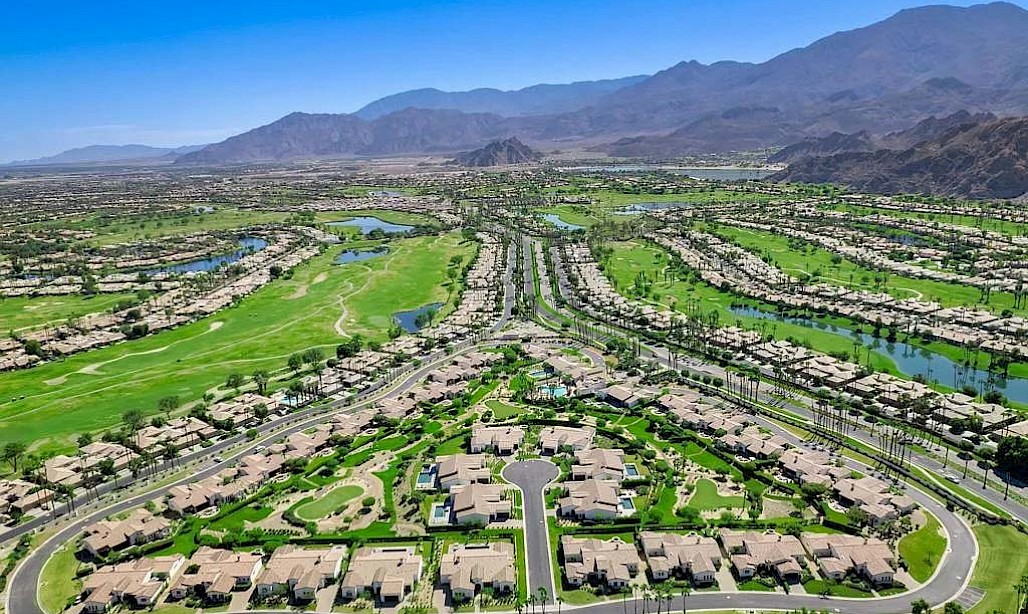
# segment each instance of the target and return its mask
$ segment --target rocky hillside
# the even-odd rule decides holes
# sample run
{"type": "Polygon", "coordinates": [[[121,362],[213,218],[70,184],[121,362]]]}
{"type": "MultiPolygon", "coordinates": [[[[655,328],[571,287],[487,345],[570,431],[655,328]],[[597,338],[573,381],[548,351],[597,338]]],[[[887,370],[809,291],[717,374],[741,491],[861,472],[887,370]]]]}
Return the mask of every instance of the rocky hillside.
{"type": "Polygon", "coordinates": [[[876,137],[864,131],[853,134],[846,134],[835,132],[823,137],[808,137],[797,143],[787,146],[769,157],[769,162],[791,164],[808,157],[824,157],[844,153],[875,151],[879,149],[890,149],[899,150],[911,148],[919,143],[939,137],[951,130],[958,128],[996,120],[996,116],[988,113],[972,114],[963,110],[941,118],[932,117],[926,118],[907,130],[897,131],[876,137]]]}
{"type": "Polygon", "coordinates": [[[488,167],[535,162],[541,159],[542,155],[530,148],[515,137],[502,140],[494,141],[482,148],[462,154],[456,157],[455,162],[463,166],[476,167],[488,167]]]}
{"type": "Polygon", "coordinates": [[[821,183],[832,183],[849,186],[858,191],[890,194],[901,193],[919,193],[976,198],[1018,198],[1028,193],[1028,118],[1006,118],[982,123],[959,126],[934,139],[922,142],[908,149],[845,153],[824,157],[809,157],[789,165],[787,169],[770,177],[772,181],[821,183]]]}

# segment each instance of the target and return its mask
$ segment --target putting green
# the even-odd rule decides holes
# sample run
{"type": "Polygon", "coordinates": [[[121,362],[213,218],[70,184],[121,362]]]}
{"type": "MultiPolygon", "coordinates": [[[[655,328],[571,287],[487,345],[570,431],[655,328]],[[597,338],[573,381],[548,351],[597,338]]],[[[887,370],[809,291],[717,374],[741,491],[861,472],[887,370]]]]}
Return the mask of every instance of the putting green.
{"type": "Polygon", "coordinates": [[[350,501],[363,494],[364,490],[360,487],[355,485],[344,485],[332,490],[325,495],[297,508],[295,512],[298,517],[304,520],[313,521],[323,518],[337,511],[350,501]]]}

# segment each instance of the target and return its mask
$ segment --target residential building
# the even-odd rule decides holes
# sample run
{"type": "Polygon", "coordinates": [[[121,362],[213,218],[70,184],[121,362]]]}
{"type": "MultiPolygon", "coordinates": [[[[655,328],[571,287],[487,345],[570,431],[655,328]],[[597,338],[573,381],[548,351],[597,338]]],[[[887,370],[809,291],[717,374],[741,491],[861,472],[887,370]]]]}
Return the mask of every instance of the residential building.
{"type": "Polygon", "coordinates": [[[563,557],[565,576],[571,586],[580,586],[585,583],[605,583],[610,587],[616,589],[624,588],[639,571],[641,560],[633,544],[626,543],[616,537],[610,540],[605,540],[590,538],[582,539],[569,535],[562,535],[560,544],[563,557]]]}
{"type": "Polygon", "coordinates": [[[290,545],[284,545],[275,550],[256,581],[256,594],[263,599],[273,595],[288,595],[298,601],[309,601],[315,599],[317,591],[335,581],[339,576],[346,553],[346,546],[334,546],[328,549],[307,549],[290,545]]]}
{"type": "Polygon", "coordinates": [[[653,580],[663,580],[676,576],[691,578],[694,584],[707,585],[715,583],[715,573],[721,567],[722,559],[720,547],[713,538],[691,534],[661,533],[645,531],[638,536],[653,580]]]}
{"type": "Polygon", "coordinates": [[[342,581],[340,591],[343,598],[353,599],[367,593],[383,602],[397,603],[414,587],[423,572],[423,560],[413,547],[405,546],[401,547],[361,548],[354,553],[348,569],[342,581]]]}
{"type": "Polygon", "coordinates": [[[470,446],[471,453],[476,454],[487,452],[492,452],[496,454],[505,456],[515,453],[523,441],[525,434],[523,428],[516,426],[496,426],[492,427],[476,426],[472,431],[470,446]]]}
{"type": "Polygon", "coordinates": [[[492,587],[494,594],[508,594],[513,592],[516,581],[515,552],[513,544],[506,542],[494,542],[485,544],[465,544],[453,543],[442,557],[440,563],[440,584],[448,587],[455,602],[472,599],[477,591],[485,587],[492,587]]]}

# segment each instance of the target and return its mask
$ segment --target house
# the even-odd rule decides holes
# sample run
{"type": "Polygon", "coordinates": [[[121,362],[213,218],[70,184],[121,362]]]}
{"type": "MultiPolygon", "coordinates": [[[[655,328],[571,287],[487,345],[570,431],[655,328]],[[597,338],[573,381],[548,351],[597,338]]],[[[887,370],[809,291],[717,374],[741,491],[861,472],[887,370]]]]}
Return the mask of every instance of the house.
{"type": "Polygon", "coordinates": [[[287,545],[277,548],[269,559],[255,584],[256,594],[263,599],[273,595],[289,595],[298,601],[309,601],[314,599],[318,590],[338,579],[346,552],[345,546],[334,546],[329,549],[306,549],[296,546],[287,545]]]}
{"type": "Polygon", "coordinates": [[[422,574],[423,560],[413,546],[372,548],[362,547],[355,552],[341,584],[340,591],[343,598],[353,599],[367,593],[381,601],[395,603],[400,601],[412,589],[422,574]]]}
{"type": "Polygon", "coordinates": [[[877,586],[891,586],[894,580],[895,568],[895,558],[888,544],[876,538],[868,538],[852,535],[806,534],[802,536],[803,544],[815,559],[821,571],[825,576],[838,581],[851,572],[864,577],[877,586]]]}
{"type": "Polygon", "coordinates": [[[587,479],[582,481],[565,483],[566,495],[558,500],[558,512],[560,516],[588,520],[608,520],[618,517],[621,512],[621,502],[616,482],[605,481],[593,479],[587,479]]]}
{"type": "Polygon", "coordinates": [[[715,573],[721,567],[722,559],[720,547],[713,538],[690,534],[661,533],[645,531],[638,536],[653,580],[664,580],[676,575],[691,578],[695,585],[708,585],[715,582],[715,573]]]}
{"type": "Polygon", "coordinates": [[[849,506],[857,506],[866,513],[871,524],[875,525],[895,519],[900,515],[908,513],[916,507],[916,503],[910,496],[893,493],[887,484],[881,480],[870,476],[865,476],[857,479],[851,478],[841,479],[834,484],[833,490],[842,503],[849,506]]]}
{"type": "Polygon", "coordinates": [[[102,557],[112,551],[167,537],[170,533],[171,522],[161,517],[156,517],[147,510],[142,508],[134,510],[125,520],[101,520],[85,528],[85,536],[82,541],[82,548],[94,557],[102,557]]]}
{"type": "Polygon", "coordinates": [[[508,594],[514,591],[516,580],[515,553],[513,544],[501,541],[484,544],[467,544],[453,543],[440,560],[440,584],[448,587],[454,601],[462,601],[472,599],[477,591],[485,587],[491,587],[495,594],[508,594]]]}
{"type": "Polygon", "coordinates": [[[608,541],[592,538],[582,539],[569,535],[562,535],[560,544],[564,563],[565,578],[571,586],[580,586],[586,582],[597,583],[605,583],[610,587],[616,589],[624,588],[639,571],[641,560],[634,545],[626,543],[616,537],[608,541]]]}
{"type": "Polygon", "coordinates": [[[610,449],[594,448],[585,450],[580,450],[575,453],[575,462],[571,468],[571,479],[576,480],[590,479],[621,481],[625,475],[624,452],[619,449],[610,449]]]}
{"type": "Polygon", "coordinates": [[[6,519],[13,516],[17,516],[48,503],[52,499],[53,492],[33,483],[18,479],[11,480],[0,480],[0,519],[6,519]]]}
{"type": "Polygon", "coordinates": [[[744,531],[740,532],[722,529],[719,534],[719,538],[730,558],[734,570],[739,578],[749,578],[761,571],[771,572],[784,582],[797,583],[802,579],[805,566],[806,553],[802,544],[794,535],[781,535],[773,531],[761,533],[744,531]]]}
{"type": "Polygon", "coordinates": [[[436,458],[436,472],[438,488],[445,491],[450,491],[453,487],[475,483],[486,483],[491,481],[491,470],[488,464],[486,456],[481,454],[455,454],[436,458]]]}
{"type": "Polygon", "coordinates": [[[597,395],[610,405],[620,408],[630,408],[639,404],[643,399],[636,394],[634,390],[622,385],[615,385],[604,389],[597,395]]]}
{"type": "Polygon", "coordinates": [[[195,552],[188,562],[186,570],[172,587],[168,595],[174,599],[182,599],[191,594],[205,596],[207,601],[219,603],[229,601],[232,591],[247,588],[253,584],[262,568],[262,557],[256,554],[218,549],[203,546],[195,552]]]}
{"type": "Polygon", "coordinates": [[[497,426],[493,427],[477,426],[472,431],[470,446],[471,453],[476,454],[486,452],[492,452],[498,455],[511,455],[520,447],[525,435],[524,431],[521,427],[513,426],[497,426]]]}
{"type": "Polygon", "coordinates": [[[590,446],[595,435],[595,430],[591,427],[573,427],[551,426],[542,429],[539,436],[539,445],[543,454],[555,454],[563,448],[569,448],[573,451],[583,450],[590,446]]]}
{"type": "Polygon", "coordinates": [[[168,579],[175,574],[185,563],[185,559],[181,554],[151,558],[144,558],[111,566],[101,567],[84,579],[80,595],[83,611],[91,613],[103,612],[117,604],[124,604],[136,608],[149,608],[156,602],[168,579]]]}
{"type": "Polygon", "coordinates": [[[462,525],[474,525],[483,526],[492,522],[503,522],[510,518],[512,501],[505,497],[506,486],[499,484],[470,483],[466,485],[456,486],[451,490],[452,510],[456,523],[462,525]]]}

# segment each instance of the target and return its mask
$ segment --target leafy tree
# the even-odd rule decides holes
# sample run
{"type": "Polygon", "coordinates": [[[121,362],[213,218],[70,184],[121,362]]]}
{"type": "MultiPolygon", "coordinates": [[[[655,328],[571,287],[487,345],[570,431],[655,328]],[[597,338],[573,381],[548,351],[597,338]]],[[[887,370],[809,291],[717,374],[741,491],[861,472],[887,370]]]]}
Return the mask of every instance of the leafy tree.
{"type": "Polygon", "coordinates": [[[236,373],[230,373],[226,379],[226,386],[234,389],[238,391],[245,383],[245,379],[242,374],[236,373]]]}
{"type": "Polygon", "coordinates": [[[303,364],[303,360],[300,354],[296,353],[290,355],[287,361],[287,365],[290,370],[295,372],[301,368],[303,364]]]}
{"type": "Polygon", "coordinates": [[[136,433],[141,429],[145,421],[145,417],[141,409],[130,409],[122,414],[122,421],[129,433],[136,433]]]}
{"type": "Polygon", "coordinates": [[[1002,438],[997,447],[994,460],[998,469],[1020,476],[1028,476],[1028,438],[1017,436],[1010,436],[1002,438]]]}
{"type": "Polygon", "coordinates": [[[170,395],[161,398],[158,402],[158,408],[162,413],[169,414],[180,406],[181,403],[179,397],[174,395],[170,395]]]}
{"type": "Polygon", "coordinates": [[[252,375],[251,378],[257,389],[259,395],[266,395],[269,380],[269,374],[263,370],[255,370],[252,375]]]}
{"type": "Polygon", "coordinates": [[[918,599],[911,603],[911,614],[931,614],[931,606],[926,600],[922,599],[918,599]]]}
{"type": "Polygon", "coordinates": [[[7,442],[0,451],[0,456],[11,465],[15,472],[17,472],[19,462],[24,456],[27,450],[27,445],[22,442],[7,442]]]}

